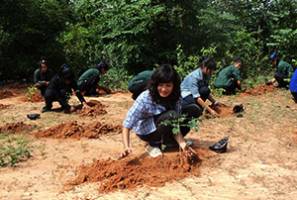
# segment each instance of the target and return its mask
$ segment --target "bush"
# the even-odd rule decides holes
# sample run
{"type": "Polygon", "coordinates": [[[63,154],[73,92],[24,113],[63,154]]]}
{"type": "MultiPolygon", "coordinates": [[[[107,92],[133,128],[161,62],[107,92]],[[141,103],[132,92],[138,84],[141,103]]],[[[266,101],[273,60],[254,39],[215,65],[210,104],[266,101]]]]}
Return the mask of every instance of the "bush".
{"type": "Polygon", "coordinates": [[[19,162],[26,160],[31,156],[31,149],[29,145],[29,141],[27,140],[22,136],[18,135],[12,136],[8,134],[6,134],[0,133],[0,167],[10,166],[14,166],[19,162]]]}

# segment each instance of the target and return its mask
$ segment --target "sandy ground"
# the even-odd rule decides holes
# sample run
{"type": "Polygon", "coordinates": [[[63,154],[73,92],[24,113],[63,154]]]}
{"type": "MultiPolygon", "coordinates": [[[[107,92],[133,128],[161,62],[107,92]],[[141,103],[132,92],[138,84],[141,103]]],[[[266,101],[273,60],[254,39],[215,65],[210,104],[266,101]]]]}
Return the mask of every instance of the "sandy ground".
{"type": "MultiPolygon", "coordinates": [[[[232,199],[297,199],[297,106],[293,102],[288,91],[282,90],[277,90],[258,96],[239,96],[223,97],[218,100],[228,105],[239,102],[244,104],[245,110],[242,117],[233,116],[224,118],[210,119],[203,119],[200,123],[198,132],[192,131],[189,137],[195,139],[196,145],[206,148],[210,145],[226,135],[230,136],[230,145],[227,153],[215,155],[211,165],[201,165],[201,175],[197,177],[189,177],[180,181],[168,183],[163,187],[155,188],[144,186],[132,191],[128,190],[118,191],[106,194],[99,194],[98,189],[99,183],[88,183],[80,185],[69,191],[64,189],[65,183],[75,177],[76,168],[82,164],[90,163],[95,159],[116,158],[122,149],[121,135],[112,133],[97,139],[55,139],[45,138],[37,139],[28,132],[22,133],[31,140],[32,156],[28,161],[20,163],[15,167],[0,168],[0,199],[18,200],[45,199],[73,199],[77,200],[110,199],[168,199],[172,200],[183,199],[215,200],[232,199]]],[[[40,111],[44,103],[35,103],[23,102],[19,96],[0,100],[0,104],[11,105],[6,109],[0,110],[0,126],[10,122],[22,122],[35,125],[34,131],[43,129],[69,121],[89,122],[97,120],[108,123],[121,124],[126,112],[132,103],[129,93],[120,93],[96,98],[92,98],[100,101],[107,106],[108,114],[91,118],[73,114],[69,115],[55,112],[41,114],[40,120],[32,121],[26,118],[26,114],[40,111]]],[[[144,144],[133,135],[132,140],[135,149],[134,155],[141,154],[144,150],[144,144]]],[[[74,97],[71,102],[76,104],[77,100],[74,97]]]]}

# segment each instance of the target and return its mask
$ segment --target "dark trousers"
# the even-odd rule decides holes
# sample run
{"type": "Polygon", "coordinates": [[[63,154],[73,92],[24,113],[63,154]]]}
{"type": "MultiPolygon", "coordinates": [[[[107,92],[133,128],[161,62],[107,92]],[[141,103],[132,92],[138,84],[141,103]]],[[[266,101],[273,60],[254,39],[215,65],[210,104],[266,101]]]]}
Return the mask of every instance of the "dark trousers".
{"type": "Polygon", "coordinates": [[[84,93],[84,95],[88,96],[91,95],[96,95],[97,93],[97,91],[96,90],[98,85],[99,79],[96,75],[96,77],[93,77],[88,80],[84,81],[80,86],[79,84],[79,90],[84,93]]]}
{"type": "Polygon", "coordinates": [[[289,83],[290,82],[283,80],[286,78],[283,74],[276,72],[274,77],[278,83],[279,87],[287,87],[289,83]]]}
{"type": "Polygon", "coordinates": [[[45,91],[46,93],[47,86],[41,86],[37,88],[39,89],[42,96],[45,96],[45,91]]]}
{"type": "MultiPolygon", "coordinates": [[[[174,138],[174,134],[172,131],[173,126],[171,125],[165,125],[161,123],[167,120],[177,119],[179,116],[177,112],[173,110],[171,110],[163,113],[155,117],[155,122],[157,129],[156,131],[147,135],[138,135],[139,138],[147,142],[152,146],[159,147],[163,144],[167,145],[170,144],[174,144],[178,145],[174,138]]],[[[184,136],[190,131],[190,127],[181,126],[180,129],[180,133],[184,136]]]]}
{"type": "Polygon", "coordinates": [[[58,91],[50,89],[47,89],[44,96],[47,110],[52,108],[52,104],[54,101],[58,101],[63,109],[70,109],[70,105],[68,103],[68,97],[67,92],[66,90],[62,90],[58,91]]]}
{"type": "Polygon", "coordinates": [[[227,86],[223,87],[223,90],[224,88],[226,94],[235,94],[236,92],[236,88],[238,88],[237,81],[233,79],[232,79],[227,86]]]}
{"type": "MultiPolygon", "coordinates": [[[[182,101],[182,109],[185,114],[186,112],[187,117],[190,118],[197,118],[202,115],[203,111],[203,109],[197,102],[197,98],[195,98],[191,95],[187,95],[189,96],[184,97],[182,101]]],[[[210,94],[210,90],[207,85],[199,89],[200,97],[205,101],[207,100],[210,94]]]]}
{"type": "Polygon", "coordinates": [[[296,104],[297,102],[297,92],[291,92],[292,95],[295,102],[296,104]]]}

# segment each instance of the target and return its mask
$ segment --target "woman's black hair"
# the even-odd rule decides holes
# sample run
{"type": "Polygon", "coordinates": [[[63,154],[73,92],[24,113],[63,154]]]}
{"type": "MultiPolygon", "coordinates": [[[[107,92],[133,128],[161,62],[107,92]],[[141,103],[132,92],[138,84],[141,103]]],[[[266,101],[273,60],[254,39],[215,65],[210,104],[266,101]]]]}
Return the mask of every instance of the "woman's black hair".
{"type": "Polygon", "coordinates": [[[48,63],[46,57],[41,57],[41,58],[38,62],[38,66],[41,67],[41,64],[46,64],[47,66],[48,63]]]}
{"type": "Polygon", "coordinates": [[[59,76],[64,79],[67,80],[73,80],[74,78],[74,74],[69,65],[65,64],[64,64],[62,65],[61,66],[59,72],[59,76]]]}
{"type": "Polygon", "coordinates": [[[209,57],[204,57],[203,61],[201,62],[201,66],[204,67],[205,67],[212,70],[216,70],[216,63],[214,59],[215,58],[209,57]]]}
{"type": "Polygon", "coordinates": [[[166,108],[174,106],[179,99],[180,97],[180,78],[178,74],[174,68],[169,64],[164,64],[162,65],[156,69],[152,75],[150,84],[149,88],[150,94],[152,98],[153,101],[166,107],[166,108]],[[158,88],[157,88],[160,83],[173,83],[174,87],[172,92],[168,97],[164,98],[159,95],[158,88]]]}

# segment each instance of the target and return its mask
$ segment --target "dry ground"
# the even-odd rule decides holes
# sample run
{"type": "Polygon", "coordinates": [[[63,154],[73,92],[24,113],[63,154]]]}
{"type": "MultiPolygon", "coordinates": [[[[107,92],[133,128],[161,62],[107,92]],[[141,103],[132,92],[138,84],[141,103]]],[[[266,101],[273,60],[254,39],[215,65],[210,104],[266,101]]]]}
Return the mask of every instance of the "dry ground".
{"type": "MultiPolygon", "coordinates": [[[[115,158],[122,149],[121,135],[112,133],[97,139],[53,139],[45,138],[37,139],[28,132],[22,133],[32,141],[33,156],[28,161],[20,163],[14,168],[0,168],[0,199],[10,200],[19,199],[27,200],[32,199],[40,200],[47,199],[80,199],[84,200],[103,199],[197,199],[202,200],[245,199],[297,199],[297,106],[291,99],[289,92],[284,90],[278,90],[258,96],[241,96],[225,97],[218,99],[228,105],[238,102],[243,103],[246,108],[242,118],[234,116],[214,119],[204,119],[200,124],[200,131],[191,133],[189,137],[196,139],[196,145],[207,148],[211,144],[226,135],[230,135],[230,147],[228,153],[215,155],[212,165],[202,166],[200,177],[189,177],[181,181],[177,181],[158,188],[142,187],[132,191],[126,190],[101,195],[98,191],[98,183],[82,184],[69,191],[64,191],[64,184],[75,176],[75,169],[83,163],[91,163],[93,159],[115,158]]],[[[44,129],[68,121],[88,122],[98,120],[116,125],[121,124],[126,112],[132,103],[129,93],[119,93],[114,95],[95,98],[107,106],[108,114],[93,118],[80,116],[73,114],[69,115],[61,113],[44,113],[39,120],[31,121],[26,118],[26,114],[40,111],[44,103],[37,103],[23,102],[19,96],[0,100],[0,104],[10,105],[7,109],[0,110],[0,126],[10,122],[23,122],[36,126],[34,131],[44,129]]],[[[135,155],[141,154],[144,149],[143,144],[133,135],[132,140],[135,155]]]]}

